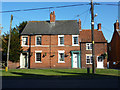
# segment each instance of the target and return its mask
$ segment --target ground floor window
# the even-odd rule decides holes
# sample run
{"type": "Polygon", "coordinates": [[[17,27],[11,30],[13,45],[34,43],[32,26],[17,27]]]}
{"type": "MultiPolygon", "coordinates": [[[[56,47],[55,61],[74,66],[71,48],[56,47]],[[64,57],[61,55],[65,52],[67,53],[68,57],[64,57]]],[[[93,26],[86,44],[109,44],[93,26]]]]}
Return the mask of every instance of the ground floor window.
{"type": "Polygon", "coordinates": [[[101,56],[98,57],[98,62],[102,62],[103,61],[103,57],[101,56]]]}
{"type": "Polygon", "coordinates": [[[86,64],[92,64],[92,54],[86,54],[86,64]]]}
{"type": "Polygon", "coordinates": [[[36,51],[35,54],[35,61],[36,63],[40,63],[41,61],[41,51],[36,51]]]}
{"type": "Polygon", "coordinates": [[[58,51],[58,63],[64,63],[65,62],[64,59],[64,51],[58,51]]]}

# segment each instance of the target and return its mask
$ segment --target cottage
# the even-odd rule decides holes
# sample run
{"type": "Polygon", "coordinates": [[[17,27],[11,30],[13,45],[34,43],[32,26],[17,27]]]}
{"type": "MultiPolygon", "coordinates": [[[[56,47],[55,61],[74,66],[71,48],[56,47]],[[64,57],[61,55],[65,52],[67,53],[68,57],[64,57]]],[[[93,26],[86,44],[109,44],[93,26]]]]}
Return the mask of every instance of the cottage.
{"type": "MultiPolygon", "coordinates": [[[[104,36],[101,29],[101,25],[99,22],[98,27],[98,29],[95,29],[94,32],[94,37],[95,47],[94,45],[95,49],[94,49],[95,51],[95,64],[96,68],[107,68],[107,60],[106,56],[107,52],[107,41],[104,36]]],[[[81,64],[82,68],[92,67],[92,50],[91,31],[90,29],[82,29],[84,30],[80,30],[80,36],[79,34],[80,43],[81,59],[81,64]]]]}
{"type": "MultiPolygon", "coordinates": [[[[77,20],[55,20],[55,13],[54,11],[50,13],[50,21],[29,21],[24,29],[21,33],[21,45],[23,49],[23,51],[20,56],[20,68],[84,68],[91,67],[92,63],[91,55],[92,51],[91,44],[91,30],[82,30],[81,27],[81,21],[77,22],[77,20]]],[[[98,29],[94,30],[95,34],[95,55],[96,67],[99,68],[106,68],[107,61],[105,57],[104,59],[101,55],[107,52],[107,42],[105,39],[101,30],[101,24],[98,24],[98,29]]]]}

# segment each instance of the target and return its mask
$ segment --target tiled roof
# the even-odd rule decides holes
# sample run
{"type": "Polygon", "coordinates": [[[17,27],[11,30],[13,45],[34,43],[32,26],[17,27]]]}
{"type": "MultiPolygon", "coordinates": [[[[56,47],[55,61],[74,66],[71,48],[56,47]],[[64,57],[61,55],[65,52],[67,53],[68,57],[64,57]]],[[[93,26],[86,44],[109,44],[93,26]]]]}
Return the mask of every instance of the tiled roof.
{"type": "MultiPolygon", "coordinates": [[[[91,42],[91,29],[84,29],[80,31],[80,41],[83,42],[91,42]]],[[[94,42],[107,42],[107,41],[104,36],[102,32],[103,31],[98,31],[96,28],[94,31],[94,42]]]]}
{"type": "Polygon", "coordinates": [[[59,21],[55,21],[55,23],[50,23],[50,21],[29,21],[25,28],[24,29],[21,34],[25,35],[33,33],[31,34],[35,34],[48,35],[50,34],[55,35],[61,34],[66,35],[68,35],[66,34],[70,35],[68,34],[73,35],[79,34],[79,27],[77,21],[78,20],[61,20],[59,21]]]}

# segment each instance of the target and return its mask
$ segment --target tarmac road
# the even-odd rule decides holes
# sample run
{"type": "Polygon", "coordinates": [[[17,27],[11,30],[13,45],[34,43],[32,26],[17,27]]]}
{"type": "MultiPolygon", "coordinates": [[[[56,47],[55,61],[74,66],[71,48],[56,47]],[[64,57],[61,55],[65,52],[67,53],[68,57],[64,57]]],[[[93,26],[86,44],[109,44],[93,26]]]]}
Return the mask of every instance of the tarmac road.
{"type": "Polygon", "coordinates": [[[101,79],[93,80],[95,79],[88,80],[72,79],[65,80],[55,79],[49,79],[51,80],[47,79],[49,80],[45,79],[46,80],[40,79],[3,79],[2,82],[2,88],[118,88],[120,85],[119,80],[117,79],[101,79]]]}

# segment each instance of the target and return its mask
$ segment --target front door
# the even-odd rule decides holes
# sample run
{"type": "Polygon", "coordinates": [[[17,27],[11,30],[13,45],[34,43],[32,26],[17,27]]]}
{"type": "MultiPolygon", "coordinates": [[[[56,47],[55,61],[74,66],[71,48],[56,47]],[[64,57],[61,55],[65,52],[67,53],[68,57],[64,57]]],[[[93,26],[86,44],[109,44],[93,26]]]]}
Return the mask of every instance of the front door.
{"type": "Polygon", "coordinates": [[[103,57],[102,56],[98,56],[97,59],[97,68],[104,68],[103,65],[103,57]]]}
{"type": "Polygon", "coordinates": [[[27,68],[28,66],[28,64],[27,53],[23,53],[22,55],[21,62],[21,68],[27,68]]]}
{"type": "Polygon", "coordinates": [[[77,53],[73,53],[73,68],[78,68],[78,54],[77,53]]]}

